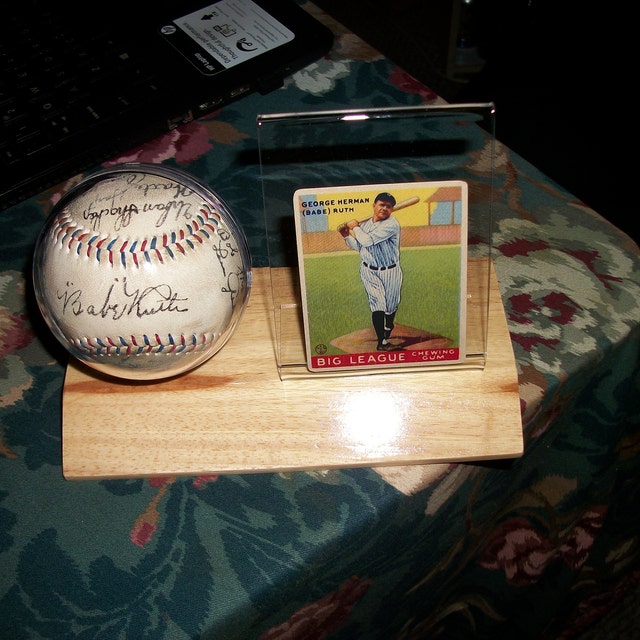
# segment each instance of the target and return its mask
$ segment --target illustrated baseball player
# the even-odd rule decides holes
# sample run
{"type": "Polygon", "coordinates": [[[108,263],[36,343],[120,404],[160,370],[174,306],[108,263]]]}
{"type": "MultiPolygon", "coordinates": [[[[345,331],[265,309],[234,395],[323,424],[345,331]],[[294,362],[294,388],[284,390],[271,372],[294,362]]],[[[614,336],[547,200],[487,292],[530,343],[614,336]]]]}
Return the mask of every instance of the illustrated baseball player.
{"type": "Polygon", "coordinates": [[[390,193],[382,192],[374,200],[372,217],[360,222],[354,219],[339,226],[338,231],[343,237],[348,247],[359,252],[361,260],[360,267],[360,276],[366,292],[371,313],[373,327],[377,335],[377,351],[391,351],[397,349],[388,340],[394,327],[394,319],[399,305],[403,275],[400,263],[400,225],[396,218],[391,216],[397,201],[390,193]]]}

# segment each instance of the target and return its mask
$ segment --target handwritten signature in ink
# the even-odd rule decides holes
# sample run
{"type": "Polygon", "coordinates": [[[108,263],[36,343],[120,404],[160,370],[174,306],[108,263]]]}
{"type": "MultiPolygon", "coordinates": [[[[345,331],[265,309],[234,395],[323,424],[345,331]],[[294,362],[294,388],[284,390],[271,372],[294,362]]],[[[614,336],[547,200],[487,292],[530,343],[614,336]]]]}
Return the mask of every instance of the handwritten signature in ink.
{"type": "Polygon", "coordinates": [[[140,318],[162,314],[184,313],[189,311],[188,298],[182,297],[168,284],[161,284],[140,288],[130,284],[126,277],[114,279],[103,298],[97,302],[87,300],[90,294],[83,289],[75,287],[73,282],[67,282],[64,290],[57,292],[57,297],[62,303],[62,313],[77,316],[85,314],[91,316],[110,319],[116,321],[128,317],[135,317],[140,318]]]}

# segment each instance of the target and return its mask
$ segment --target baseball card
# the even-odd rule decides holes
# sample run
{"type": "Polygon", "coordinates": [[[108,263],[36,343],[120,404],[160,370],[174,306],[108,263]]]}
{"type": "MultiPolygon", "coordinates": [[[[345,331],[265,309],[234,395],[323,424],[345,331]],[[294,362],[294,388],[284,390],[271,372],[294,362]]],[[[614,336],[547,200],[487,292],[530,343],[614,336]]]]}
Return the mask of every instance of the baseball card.
{"type": "Polygon", "coordinates": [[[368,370],[462,363],[465,359],[468,205],[468,190],[466,181],[444,181],[380,184],[299,189],[294,194],[293,200],[302,300],[307,366],[310,371],[368,370]]]}

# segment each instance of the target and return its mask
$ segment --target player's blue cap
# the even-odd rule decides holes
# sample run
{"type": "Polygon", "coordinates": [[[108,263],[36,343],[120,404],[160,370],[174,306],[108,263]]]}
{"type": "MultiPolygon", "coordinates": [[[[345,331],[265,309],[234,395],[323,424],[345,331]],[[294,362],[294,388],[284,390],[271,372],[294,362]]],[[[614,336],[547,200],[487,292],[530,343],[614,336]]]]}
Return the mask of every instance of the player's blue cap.
{"type": "Polygon", "coordinates": [[[377,195],[374,201],[374,202],[379,201],[390,202],[394,207],[396,203],[396,200],[393,195],[387,192],[382,192],[377,195]]]}

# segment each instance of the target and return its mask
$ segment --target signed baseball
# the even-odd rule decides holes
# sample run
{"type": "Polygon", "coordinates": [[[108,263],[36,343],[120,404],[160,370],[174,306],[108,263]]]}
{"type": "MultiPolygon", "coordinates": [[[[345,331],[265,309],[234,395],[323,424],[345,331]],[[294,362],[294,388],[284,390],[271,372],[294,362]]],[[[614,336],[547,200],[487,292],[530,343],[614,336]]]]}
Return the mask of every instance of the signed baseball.
{"type": "Polygon", "coordinates": [[[205,362],[223,347],[232,334],[247,303],[251,286],[250,256],[245,235],[224,202],[216,194],[184,172],[156,165],[124,164],[90,175],[67,193],[53,209],[36,243],[33,266],[34,287],[38,305],[51,331],[74,357],[101,372],[121,378],[137,380],[156,380],[181,374],[205,362]]]}

